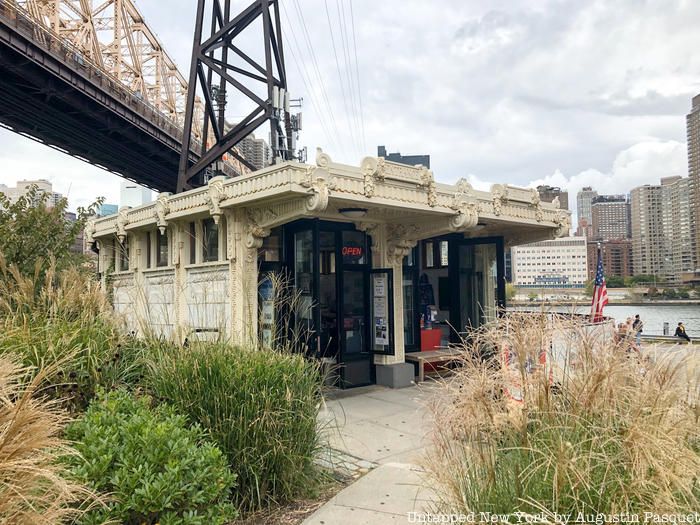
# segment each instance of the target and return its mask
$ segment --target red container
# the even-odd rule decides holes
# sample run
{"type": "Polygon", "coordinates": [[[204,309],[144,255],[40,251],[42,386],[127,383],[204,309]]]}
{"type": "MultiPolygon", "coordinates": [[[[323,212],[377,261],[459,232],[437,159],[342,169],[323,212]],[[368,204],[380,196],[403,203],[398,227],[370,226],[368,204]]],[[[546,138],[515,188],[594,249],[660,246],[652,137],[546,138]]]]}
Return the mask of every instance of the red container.
{"type": "MultiPolygon", "coordinates": [[[[421,329],[421,351],[425,351],[436,350],[440,348],[442,336],[442,330],[438,328],[434,329],[421,329]]],[[[430,363],[424,363],[424,372],[428,372],[437,371],[434,365],[430,363]]]]}

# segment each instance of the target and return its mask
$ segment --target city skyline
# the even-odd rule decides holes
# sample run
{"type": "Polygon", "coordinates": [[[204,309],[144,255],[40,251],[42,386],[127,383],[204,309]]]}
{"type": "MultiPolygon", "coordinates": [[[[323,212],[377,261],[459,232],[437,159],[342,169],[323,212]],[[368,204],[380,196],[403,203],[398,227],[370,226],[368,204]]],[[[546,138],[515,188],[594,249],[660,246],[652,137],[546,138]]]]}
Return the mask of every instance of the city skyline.
{"type": "MultiPolygon", "coordinates": [[[[367,140],[362,155],[372,155],[376,144],[387,142],[397,151],[419,151],[431,155],[436,179],[450,183],[464,176],[479,188],[505,180],[515,185],[535,186],[541,183],[561,187],[574,194],[584,185],[596,186],[606,193],[619,193],[639,183],[650,183],[666,176],[687,174],[684,118],[690,108],[690,99],[700,91],[700,60],[681,51],[697,42],[692,22],[700,12],[698,4],[666,1],[663,9],[648,5],[631,11],[623,1],[612,6],[600,3],[546,2],[533,9],[527,2],[474,2],[446,2],[452,16],[444,17],[444,9],[427,10],[418,2],[374,4],[362,1],[354,3],[358,39],[357,46],[367,140]],[[636,38],[638,29],[660,34],[671,24],[675,31],[659,41],[647,42],[636,38]],[[610,28],[615,27],[615,53],[609,51],[610,28]]],[[[11,183],[19,172],[48,179],[77,206],[101,195],[114,202],[120,179],[4,130],[0,134],[0,158],[4,167],[0,183],[11,183]]],[[[322,133],[310,99],[321,97],[314,85],[308,93],[292,57],[294,36],[304,49],[297,2],[287,2],[284,13],[290,21],[285,29],[290,42],[288,67],[293,95],[305,97],[305,126],[300,143],[313,151],[317,144],[339,161],[359,161],[360,154],[340,151],[322,133]]],[[[167,10],[152,0],[137,2],[146,19],[184,72],[189,59],[193,18],[190,4],[181,0],[167,10]]],[[[317,45],[329,38],[324,5],[318,1],[305,1],[303,15],[338,123],[339,135],[348,135],[335,62],[330,47],[317,45]]],[[[300,60],[310,72],[311,59],[304,55],[300,60]]]]}

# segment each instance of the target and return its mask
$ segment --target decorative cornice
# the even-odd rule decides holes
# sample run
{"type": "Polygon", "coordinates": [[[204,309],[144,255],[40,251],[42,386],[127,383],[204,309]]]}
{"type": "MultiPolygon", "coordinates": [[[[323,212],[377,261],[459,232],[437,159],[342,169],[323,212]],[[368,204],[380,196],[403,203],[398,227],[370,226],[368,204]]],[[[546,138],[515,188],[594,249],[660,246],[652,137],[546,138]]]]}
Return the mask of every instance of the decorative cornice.
{"type": "Polygon", "coordinates": [[[129,217],[128,212],[130,207],[126,206],[121,208],[118,212],[117,217],[117,222],[116,226],[118,241],[123,244],[127,237],[126,227],[129,223],[129,217]]]}
{"type": "Polygon", "coordinates": [[[317,212],[324,211],[328,206],[330,191],[327,182],[329,175],[325,168],[320,167],[308,170],[307,175],[300,183],[300,187],[309,188],[310,194],[306,201],[306,210],[309,212],[317,212]]]}
{"type": "Polygon", "coordinates": [[[155,216],[157,220],[156,225],[160,231],[161,235],[165,235],[166,230],[167,226],[167,215],[169,212],[169,198],[172,193],[166,192],[159,194],[155,204],[154,209],[155,216]]]}
{"type": "Polygon", "coordinates": [[[207,186],[207,192],[205,198],[205,200],[209,208],[210,215],[213,217],[215,223],[218,224],[222,213],[220,206],[221,201],[225,199],[225,193],[223,184],[226,178],[222,176],[217,176],[210,180],[207,186]]]}

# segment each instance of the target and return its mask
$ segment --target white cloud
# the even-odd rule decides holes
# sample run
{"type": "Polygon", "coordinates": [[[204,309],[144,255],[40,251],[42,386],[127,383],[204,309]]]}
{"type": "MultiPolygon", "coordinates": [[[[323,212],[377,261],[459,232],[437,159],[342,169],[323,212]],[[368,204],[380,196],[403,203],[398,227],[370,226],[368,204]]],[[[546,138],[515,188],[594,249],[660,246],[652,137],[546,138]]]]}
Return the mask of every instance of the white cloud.
{"type": "Polygon", "coordinates": [[[586,169],[569,177],[557,169],[551,175],[532,181],[530,187],[544,184],[566,188],[569,192],[569,204],[571,209],[575,209],[576,203],[576,193],[585,186],[590,186],[595,189],[601,194],[628,194],[632,188],[646,184],[659,184],[661,178],[676,175],[686,176],[687,172],[687,149],[685,144],[675,141],[657,141],[641,142],[619,152],[616,156],[609,170],[604,172],[594,169],[586,169]]]}

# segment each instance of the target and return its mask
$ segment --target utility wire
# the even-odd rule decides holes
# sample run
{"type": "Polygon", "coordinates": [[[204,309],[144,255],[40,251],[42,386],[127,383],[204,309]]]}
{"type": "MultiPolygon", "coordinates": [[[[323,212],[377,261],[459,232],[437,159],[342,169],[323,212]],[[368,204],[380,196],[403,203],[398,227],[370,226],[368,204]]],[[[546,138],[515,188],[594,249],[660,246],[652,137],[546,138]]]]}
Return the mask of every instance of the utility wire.
{"type": "Polygon", "coordinates": [[[294,0],[294,5],[303,30],[303,34],[308,52],[312,63],[314,73],[315,71],[316,81],[320,89],[322,97],[321,103],[325,103],[326,109],[328,112],[333,129],[343,152],[345,152],[345,145],[340,134],[340,128],[336,120],[333,106],[329,99],[323,76],[321,75],[313,45],[303,13],[298,0],[294,0]]]}
{"type": "MultiPolygon", "coordinates": [[[[312,83],[311,78],[302,58],[301,47],[299,44],[292,24],[288,24],[292,38],[297,49],[297,53],[294,52],[294,48],[291,43],[285,31],[283,36],[287,43],[288,48],[305,87],[310,96],[312,106],[318,115],[321,126],[329,145],[337,144],[332,147],[342,146],[342,142],[336,142],[335,138],[331,132],[326,120],[326,116],[319,106],[311,88],[312,83]],[[299,53],[299,59],[296,57],[299,53]]],[[[284,6],[284,2],[281,2],[287,18],[289,20],[289,16],[284,6]]]]}
{"type": "Polygon", "coordinates": [[[329,28],[336,66],[338,74],[343,102],[347,118],[348,129],[350,134],[350,139],[354,141],[354,137],[350,118],[350,112],[347,103],[348,103],[345,91],[345,84],[343,80],[334,37],[333,36],[333,29],[327,2],[327,0],[324,0],[325,9],[329,28]]]}
{"type": "Polygon", "coordinates": [[[350,62],[349,39],[347,23],[346,24],[345,10],[341,1],[336,0],[336,4],[338,11],[338,17],[340,29],[343,54],[345,62],[345,76],[347,81],[348,91],[350,95],[350,103],[353,121],[353,136],[356,154],[362,156],[359,133],[360,123],[357,108],[353,78],[354,73],[350,62]]]}
{"type": "Polygon", "coordinates": [[[356,70],[357,90],[358,95],[360,119],[361,123],[362,143],[363,150],[366,152],[366,146],[367,148],[365,132],[364,114],[362,98],[362,93],[360,79],[360,72],[357,52],[356,37],[353,6],[353,0],[349,0],[350,8],[350,15],[352,31],[355,65],[356,70]]]}

